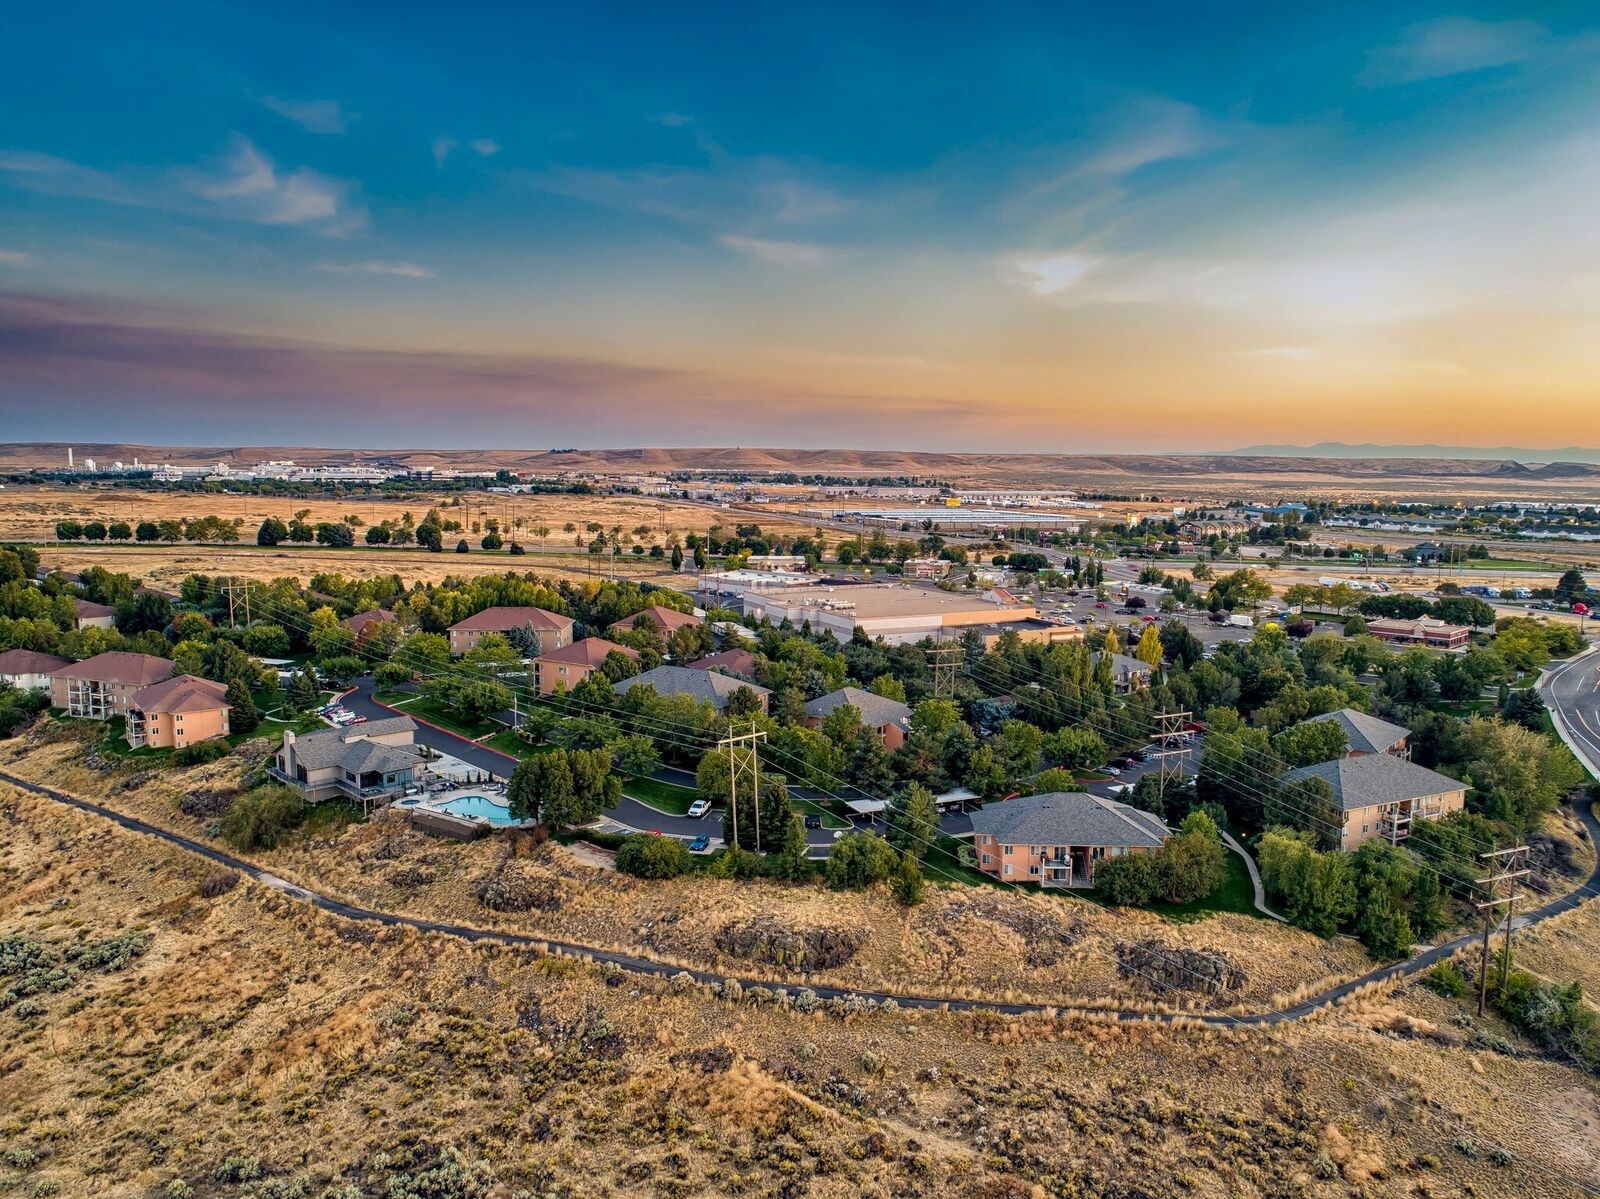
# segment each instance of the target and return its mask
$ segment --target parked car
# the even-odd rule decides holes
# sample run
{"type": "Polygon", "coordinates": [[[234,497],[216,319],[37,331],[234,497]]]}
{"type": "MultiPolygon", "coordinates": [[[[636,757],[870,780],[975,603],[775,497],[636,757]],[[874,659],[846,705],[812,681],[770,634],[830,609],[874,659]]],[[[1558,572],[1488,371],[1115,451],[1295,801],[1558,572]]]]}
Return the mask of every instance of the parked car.
{"type": "Polygon", "coordinates": [[[367,722],[369,718],[364,715],[357,714],[354,715],[349,723],[354,724],[358,724],[367,722]]]}
{"type": "Polygon", "coordinates": [[[803,818],[804,827],[808,829],[820,829],[822,826],[822,819],[820,815],[812,814],[806,814],[803,818]]]}
{"type": "Polygon", "coordinates": [[[1101,767],[1101,772],[1113,777],[1120,776],[1121,772],[1120,768],[1109,764],[1101,767]]]}
{"type": "Polygon", "coordinates": [[[1127,769],[1133,766],[1135,763],[1133,758],[1128,756],[1123,756],[1112,759],[1110,764],[1121,769],[1127,769]]]}
{"type": "Polygon", "coordinates": [[[709,835],[702,834],[691,841],[688,846],[689,851],[693,853],[703,853],[709,848],[710,840],[709,835]]]}
{"type": "Polygon", "coordinates": [[[703,818],[710,812],[711,806],[709,799],[700,798],[692,802],[687,809],[687,816],[694,818],[703,818]]]}

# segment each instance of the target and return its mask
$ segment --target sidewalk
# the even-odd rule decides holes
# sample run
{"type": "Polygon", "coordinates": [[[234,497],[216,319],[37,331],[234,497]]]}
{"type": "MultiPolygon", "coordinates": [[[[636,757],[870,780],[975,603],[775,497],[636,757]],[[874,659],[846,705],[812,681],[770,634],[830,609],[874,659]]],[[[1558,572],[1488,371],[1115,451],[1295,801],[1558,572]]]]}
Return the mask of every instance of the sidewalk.
{"type": "Polygon", "coordinates": [[[1268,917],[1281,921],[1285,918],[1268,907],[1265,901],[1264,887],[1256,864],[1251,856],[1237,840],[1228,831],[1221,831],[1221,837],[1225,845],[1236,853],[1244,860],[1254,891],[1254,907],[1268,917]]]}

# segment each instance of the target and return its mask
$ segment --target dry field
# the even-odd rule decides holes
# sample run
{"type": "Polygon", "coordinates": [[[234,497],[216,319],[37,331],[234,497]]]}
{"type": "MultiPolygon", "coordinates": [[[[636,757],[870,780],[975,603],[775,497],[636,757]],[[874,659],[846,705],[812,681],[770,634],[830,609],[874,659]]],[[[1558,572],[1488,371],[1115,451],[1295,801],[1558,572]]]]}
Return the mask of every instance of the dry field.
{"type": "Polygon", "coordinates": [[[39,991],[0,1009],[0,1189],[23,1196],[171,1196],[508,1199],[512,1196],[973,1196],[985,1199],[1126,1199],[1155,1195],[1227,1197],[1573,1196],[1598,1181],[1594,1086],[1566,1067],[1475,1045],[1458,1006],[1413,989],[1363,998],[1318,1021],[1267,1034],[889,1011],[839,1016],[602,971],[585,964],[344,921],[230,876],[194,856],[39,798],[0,790],[0,945],[14,957],[60,958],[68,945],[123,946],[126,961],[102,954],[46,976],[39,991]]]}
{"type": "MultiPolygon", "coordinates": [[[[529,554],[522,556],[476,551],[465,556],[449,552],[434,554],[413,549],[326,549],[321,547],[262,549],[256,547],[182,545],[120,546],[74,543],[44,550],[44,564],[72,572],[97,565],[173,592],[187,575],[197,573],[260,580],[293,577],[304,583],[319,572],[337,573],[349,578],[369,578],[398,574],[405,584],[437,582],[449,576],[532,572],[553,580],[609,576],[610,566],[602,559],[598,564],[587,555],[529,554]]],[[[691,592],[696,582],[694,576],[674,574],[668,561],[623,555],[617,556],[615,577],[642,580],[691,592]]]]}
{"type": "MultiPolygon", "coordinates": [[[[0,539],[53,540],[55,523],[63,518],[127,522],[212,516],[243,519],[245,536],[253,543],[257,526],[270,515],[289,520],[295,511],[310,509],[309,522],[337,521],[353,514],[367,525],[400,519],[407,511],[419,522],[430,507],[438,506],[446,518],[460,520],[466,529],[492,515],[530,546],[571,546],[575,535],[563,532],[566,523],[574,523],[580,533],[590,521],[631,532],[636,526],[649,525],[650,533],[637,538],[645,544],[665,544],[668,537],[740,520],[710,505],[638,496],[527,495],[507,496],[483,492],[418,494],[404,498],[360,496],[319,499],[159,491],[145,492],[113,487],[10,485],[0,491],[0,539]],[[552,531],[541,540],[534,531],[543,525],[552,531]]],[[[775,530],[797,532],[804,528],[773,511],[769,522],[775,530]]]]}

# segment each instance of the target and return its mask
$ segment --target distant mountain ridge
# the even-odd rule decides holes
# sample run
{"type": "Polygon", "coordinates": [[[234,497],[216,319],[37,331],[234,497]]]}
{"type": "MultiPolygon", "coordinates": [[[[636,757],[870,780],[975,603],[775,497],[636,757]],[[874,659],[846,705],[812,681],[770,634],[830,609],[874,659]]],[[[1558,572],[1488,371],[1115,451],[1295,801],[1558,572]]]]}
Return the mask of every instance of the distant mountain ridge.
{"type": "Polygon", "coordinates": [[[1506,460],[1527,464],[1600,464],[1600,448],[1569,447],[1546,449],[1519,447],[1476,447],[1417,444],[1412,445],[1352,444],[1337,442],[1324,442],[1305,446],[1265,444],[1218,452],[1218,456],[1249,456],[1332,459],[1358,458],[1409,459],[1437,459],[1495,461],[1506,460]]]}

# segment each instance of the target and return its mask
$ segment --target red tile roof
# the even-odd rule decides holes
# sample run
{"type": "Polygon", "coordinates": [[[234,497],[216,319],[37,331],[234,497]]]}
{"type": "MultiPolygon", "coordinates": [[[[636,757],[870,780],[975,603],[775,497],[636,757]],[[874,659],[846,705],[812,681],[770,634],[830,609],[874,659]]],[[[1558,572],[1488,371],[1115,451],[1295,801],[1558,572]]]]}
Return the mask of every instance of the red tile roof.
{"type": "Polygon", "coordinates": [[[139,690],[131,698],[132,705],[144,711],[175,712],[210,711],[231,706],[225,700],[227,687],[220,683],[191,675],[181,675],[139,690]]]}
{"type": "Polygon", "coordinates": [[[718,668],[737,674],[751,676],[755,669],[755,658],[753,653],[748,650],[736,648],[710,655],[688,664],[691,668],[709,670],[718,668]]]}
{"type": "Polygon", "coordinates": [[[92,682],[147,686],[170,676],[174,666],[170,660],[144,654],[118,651],[108,651],[83,661],[62,668],[54,672],[55,677],[92,682]]]}
{"type": "Polygon", "coordinates": [[[638,651],[598,637],[589,637],[573,643],[569,646],[539,655],[538,661],[581,665],[591,667],[599,667],[611,651],[618,651],[637,661],[639,656],[638,651]]]}
{"type": "Polygon", "coordinates": [[[625,631],[635,629],[637,621],[643,618],[654,624],[669,634],[680,628],[697,625],[700,621],[695,616],[659,605],[652,605],[611,624],[608,631],[625,631]]]}
{"type": "Polygon", "coordinates": [[[34,674],[51,674],[63,667],[72,665],[71,659],[48,653],[24,649],[13,649],[0,653],[0,675],[14,676],[34,674]]]}
{"type": "Polygon", "coordinates": [[[88,619],[105,617],[114,615],[115,609],[111,607],[79,598],[74,598],[73,603],[77,619],[88,619]]]}
{"type": "Polygon", "coordinates": [[[451,630],[504,632],[525,626],[544,631],[560,631],[570,628],[574,622],[572,618],[534,607],[493,607],[481,611],[451,626],[451,630]]]}
{"type": "Polygon", "coordinates": [[[368,624],[393,622],[397,619],[393,613],[383,609],[373,609],[349,616],[342,623],[355,634],[359,635],[368,624]]]}

